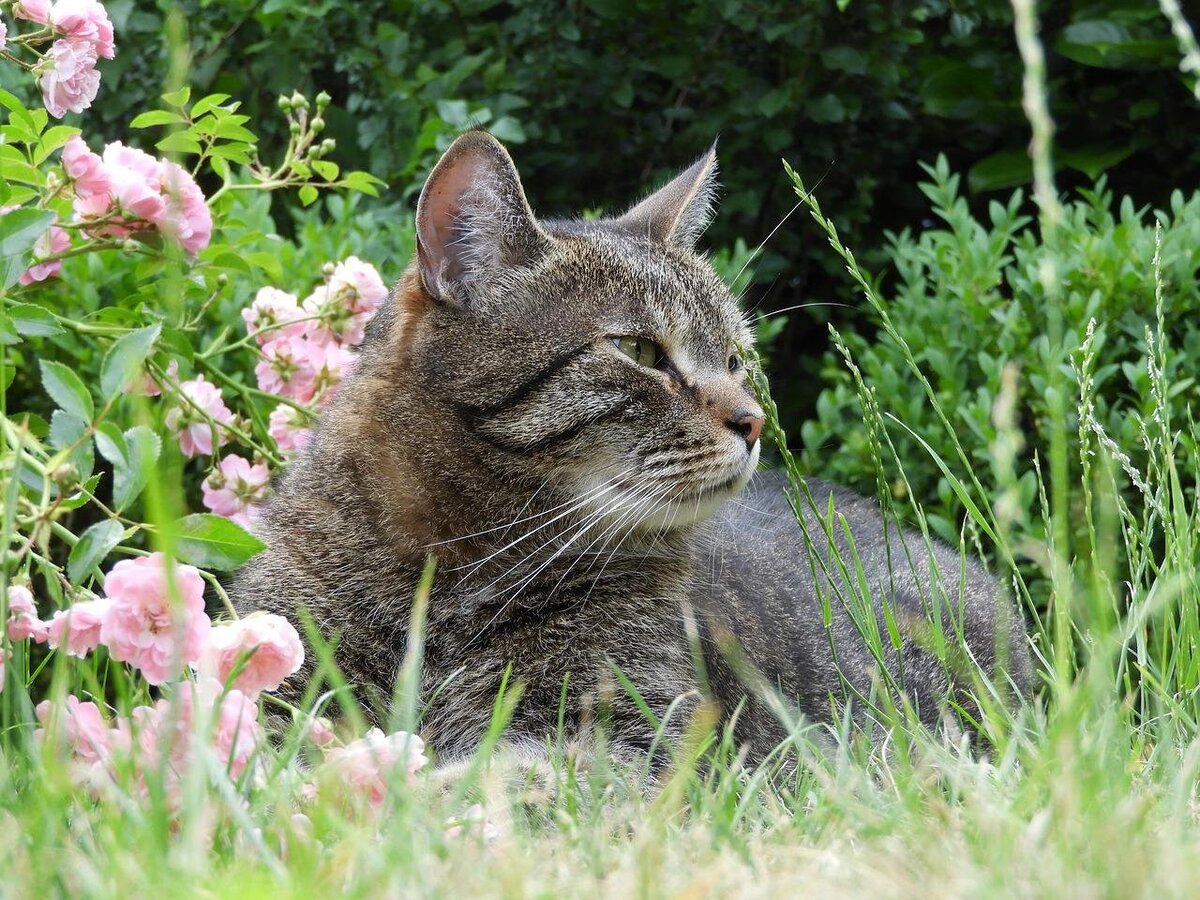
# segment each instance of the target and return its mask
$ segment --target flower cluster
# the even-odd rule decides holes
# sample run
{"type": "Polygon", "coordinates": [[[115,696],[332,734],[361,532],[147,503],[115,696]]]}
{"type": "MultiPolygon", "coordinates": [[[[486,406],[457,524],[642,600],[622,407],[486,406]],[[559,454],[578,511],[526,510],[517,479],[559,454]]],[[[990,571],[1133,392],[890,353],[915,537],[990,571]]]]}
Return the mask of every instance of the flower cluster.
{"type": "Polygon", "coordinates": [[[278,615],[255,615],[215,626],[204,611],[204,581],[195,567],[171,564],[160,552],[119,562],[106,575],[103,598],[79,602],[56,612],[47,623],[39,618],[32,593],[25,585],[8,587],[8,639],[43,642],[53,649],[79,658],[104,645],[112,659],[132,665],[149,685],[167,685],[166,694],[153,705],[134,708],[130,717],[108,725],[96,704],[68,695],[65,706],[57,708],[47,700],[38,705],[37,714],[44,730],[56,714],[62,719],[57,733],[81,763],[107,770],[116,751],[138,751],[145,760],[169,759],[175,772],[196,752],[197,710],[212,714],[211,743],[234,777],[240,776],[262,739],[255,699],[263,690],[275,690],[304,663],[304,650],[294,626],[278,615]],[[184,676],[191,668],[200,672],[194,680],[184,676]]]}
{"type": "MultiPolygon", "coordinates": [[[[366,325],[387,296],[387,290],[376,268],[354,256],[325,266],[323,281],[301,301],[297,296],[274,287],[262,287],[242,316],[259,358],[254,370],[259,390],[282,399],[268,417],[268,433],[285,459],[306,447],[315,413],[327,403],[339,383],[351,372],[356,357],[352,347],[363,339],[366,325]]],[[[177,435],[181,451],[186,457],[212,456],[232,440],[231,427],[238,423],[218,387],[200,375],[173,385],[175,401],[164,416],[167,427],[177,435]]],[[[268,490],[271,471],[264,461],[225,452],[202,484],[202,498],[206,509],[250,527],[268,490]]],[[[148,378],[145,392],[157,396],[163,386],[148,378]]],[[[167,376],[174,382],[178,370],[168,369],[167,376]]]]}
{"type": "Polygon", "coordinates": [[[122,237],[154,230],[190,253],[197,253],[209,244],[212,232],[212,218],[203,194],[190,174],[178,165],[116,142],[108,144],[101,155],[93,153],[79,136],[74,136],[64,145],[62,156],[64,172],[74,182],[74,211],[88,234],[97,237],[122,237]]]}
{"type": "Polygon", "coordinates": [[[242,313],[249,333],[260,346],[260,359],[255,371],[260,389],[302,404],[322,405],[330,389],[344,377],[353,361],[352,347],[363,340],[366,324],[387,296],[387,290],[375,267],[353,256],[326,268],[326,279],[301,301],[296,296],[272,287],[261,288],[251,306],[242,313]]]}
{"type": "MultiPolygon", "coordinates": [[[[101,77],[96,68],[99,59],[113,59],[115,55],[113,26],[103,5],[95,0],[57,0],[52,4],[47,0],[19,0],[12,9],[15,19],[30,21],[47,28],[50,32],[44,41],[52,41],[45,54],[39,53],[33,69],[37,76],[47,112],[61,119],[68,111],[78,113],[89,107],[97,94],[101,77]]],[[[25,44],[32,49],[32,44],[45,42],[32,39],[25,44]]],[[[0,33],[0,47],[8,36],[0,33]]]]}
{"type": "MultiPolygon", "coordinates": [[[[304,664],[304,650],[294,626],[278,615],[257,614],[229,622],[213,624],[203,610],[203,580],[194,567],[172,564],[158,553],[117,563],[106,576],[103,597],[57,611],[48,623],[40,620],[33,595],[26,586],[10,586],[7,593],[9,640],[44,642],[57,651],[80,657],[104,645],[112,658],[133,665],[148,684],[160,686],[161,696],[153,703],[134,707],[128,716],[109,716],[95,703],[69,694],[61,704],[46,700],[37,705],[37,742],[55,741],[70,760],[80,781],[93,787],[112,782],[123,760],[130,761],[142,785],[151,771],[164,780],[168,799],[177,800],[179,780],[203,753],[214,753],[232,778],[239,779],[250,769],[264,739],[256,702],[262,692],[275,690],[304,664]]],[[[371,810],[381,808],[393,780],[411,781],[427,761],[421,738],[403,731],[387,735],[375,728],[359,739],[340,744],[326,720],[312,720],[308,740],[324,749],[324,759],[306,793],[328,790],[353,803],[362,799],[371,810]]]]}
{"type": "MultiPolygon", "coordinates": [[[[120,239],[154,232],[194,255],[207,246],[214,226],[206,200],[191,174],[176,164],[114,141],[99,156],[76,134],[63,145],[62,167],[74,190],[73,207],[82,237],[120,239]]],[[[68,111],[79,112],[90,106],[98,91],[100,76],[95,67],[100,58],[115,58],[114,30],[104,6],[96,0],[19,0],[12,7],[13,18],[34,23],[42,28],[20,36],[9,35],[7,25],[0,23],[0,50],[20,62],[12,53],[20,47],[36,55],[36,63],[21,63],[36,74],[47,110],[60,119],[68,111]],[[44,54],[36,47],[51,41],[44,54]]],[[[63,254],[72,246],[68,231],[54,223],[37,241],[32,251],[36,262],[19,277],[22,286],[60,274],[63,254]]]]}

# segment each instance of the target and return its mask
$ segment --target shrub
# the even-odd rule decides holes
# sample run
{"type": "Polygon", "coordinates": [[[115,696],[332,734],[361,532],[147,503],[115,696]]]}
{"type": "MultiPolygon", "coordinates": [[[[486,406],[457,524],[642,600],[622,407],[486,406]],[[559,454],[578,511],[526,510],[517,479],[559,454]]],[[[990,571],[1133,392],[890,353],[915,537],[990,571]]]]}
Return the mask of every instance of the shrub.
{"type": "MultiPolygon", "coordinates": [[[[1002,470],[1010,456],[998,451],[1010,414],[998,403],[1014,403],[1015,424],[1024,437],[1025,451],[1016,455],[1015,493],[1005,500],[1021,537],[1044,539],[1035,458],[1045,467],[1053,429],[1063,424],[1077,438],[1068,455],[1072,484],[1081,478],[1079,402],[1082,346],[1088,341],[1093,358],[1088,385],[1096,421],[1083,423],[1089,432],[1102,431],[1128,454],[1131,467],[1145,470],[1146,421],[1157,411],[1147,359],[1153,357],[1152,329],[1157,326],[1155,275],[1156,229],[1161,229],[1162,323],[1172,352],[1165,357],[1169,417],[1177,422],[1188,421],[1188,405],[1200,395],[1192,364],[1200,350],[1200,194],[1173,193],[1167,210],[1138,209],[1128,197],[1117,202],[1103,180],[1067,205],[1058,241],[1043,241],[1024,211],[1022,191],[1013,192],[1007,203],[990,202],[986,217],[973,216],[945,159],[940,157],[921,186],[942,225],[916,233],[906,230],[888,237],[889,287],[883,289],[887,318],[929,381],[954,433],[944,428],[926,394],[915,384],[901,344],[886,331],[854,330],[843,333],[844,344],[887,421],[888,439],[907,482],[890,466],[891,492],[900,500],[911,490],[933,528],[945,539],[958,542],[965,507],[931,454],[954,461],[956,439],[965,447],[971,463],[998,502],[1011,475],[1002,470]],[[1059,297],[1049,299],[1039,277],[1047,264],[1057,274],[1059,297]],[[1055,389],[1061,391],[1070,420],[1054,423],[1055,389]],[[1006,391],[1006,379],[1014,379],[1015,393],[1006,391]],[[1057,388],[1049,368],[1058,364],[1057,388]]],[[[854,379],[838,352],[825,354],[821,374],[828,384],[817,397],[815,417],[803,425],[804,464],[813,472],[873,493],[876,483],[876,454],[854,379]]],[[[1147,501],[1128,483],[1125,497],[1136,513],[1147,501]]],[[[1085,528],[1082,499],[1076,498],[1076,536],[1085,528]]],[[[1188,466],[1182,457],[1179,466],[1186,481],[1188,466]]]]}
{"type": "Polygon", "coordinates": [[[27,108],[9,91],[0,91],[7,118],[0,145],[0,462],[5,549],[0,575],[0,759],[6,786],[61,764],[77,796],[128,802],[175,825],[196,777],[243,803],[276,758],[285,769],[303,751],[320,760],[317,774],[361,811],[376,807],[394,773],[410,778],[425,764],[421,741],[407,732],[334,733],[313,708],[293,709],[270,695],[304,663],[304,649],[294,626],[278,615],[236,616],[215,574],[235,568],[264,547],[248,530],[276,469],[303,445],[313,418],[351,367],[366,323],[388,292],[375,267],[347,251],[367,247],[395,266],[411,243],[411,225],[380,210],[363,215],[343,196],[315,204],[321,191],[374,193],[379,180],[328,161],[333,144],[321,135],[330,97],[293,94],[278,101],[290,138],[276,161],[260,157],[251,118],[225,93],[192,99],[187,88],[163,95],[164,107],[139,113],[130,128],[166,128],[156,156],[114,140],[95,153],[77,130],[50,120],[88,107],[102,86],[96,60],[113,54],[113,28],[97,1],[22,2],[2,36],[9,49],[0,65],[25,68],[39,82],[44,108],[27,108]],[[264,742],[262,705],[283,706],[296,722],[291,757],[276,757],[264,742]],[[281,239],[269,214],[269,195],[285,189],[298,193],[293,226],[302,243],[281,239]],[[317,227],[318,208],[330,215],[317,227]]]}
{"type": "MultiPolygon", "coordinates": [[[[478,120],[513,145],[536,208],[546,214],[572,213],[584,204],[617,207],[720,137],[722,209],[707,240],[716,247],[763,239],[794,202],[781,181],[764,175],[783,156],[812,184],[822,177],[821,196],[869,267],[879,267],[882,230],[917,224],[924,212],[916,161],[942,151],[963,172],[975,198],[1029,182],[1019,66],[1012,65],[1012,11],[1003,0],[856,0],[815,3],[735,0],[682,6],[649,0],[400,2],[372,0],[357,3],[229,0],[161,2],[118,6],[117,25],[140,50],[101,64],[123,87],[100,98],[96,125],[111,139],[123,136],[126,121],[156,99],[164,74],[189,57],[194,88],[237,96],[260,125],[265,144],[288,136],[266,117],[280,91],[327,89],[335,99],[326,131],[339,142],[335,161],[365,168],[390,182],[395,197],[411,197],[437,154],[463,126],[478,120]]],[[[1180,74],[1178,48],[1157,5],[1139,0],[1083,0],[1042,5],[1053,109],[1060,137],[1055,156],[1063,184],[1089,184],[1103,172],[1137,203],[1164,203],[1171,188],[1200,178],[1200,148],[1188,135],[1200,131],[1200,113],[1189,90],[1195,78],[1180,74]]],[[[811,379],[826,344],[822,322],[847,322],[853,297],[824,249],[786,228],[777,232],[752,270],[751,301],[766,308],[801,307],[779,340],[772,368],[782,379],[811,379]]],[[[780,398],[790,424],[811,413],[811,399],[798,393],[780,398]]]]}

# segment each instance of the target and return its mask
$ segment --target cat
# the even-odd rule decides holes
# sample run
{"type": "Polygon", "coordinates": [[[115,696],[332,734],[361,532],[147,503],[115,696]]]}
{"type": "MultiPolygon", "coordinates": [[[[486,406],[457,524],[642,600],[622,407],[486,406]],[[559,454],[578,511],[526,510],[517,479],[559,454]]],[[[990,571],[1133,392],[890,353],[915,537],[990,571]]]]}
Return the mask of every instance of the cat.
{"type": "MultiPolygon", "coordinates": [[[[487,730],[506,667],[521,690],[506,740],[535,754],[561,725],[568,738],[585,742],[602,720],[607,752],[624,759],[643,758],[655,742],[655,728],[618,680],[626,677],[657,718],[673,746],[702,703],[714,702],[754,761],[787,735],[770,697],[817,722],[866,707],[884,670],[899,673],[905,697],[923,721],[935,723],[950,702],[965,702],[953,652],[938,649],[939,635],[1020,694],[1030,691],[1033,675],[1022,615],[977,562],[886,523],[876,503],[814,479],[806,482],[814,502],[788,505],[782,475],[758,472],[764,414],[746,378],[753,332],[728,289],[695,247],[712,214],[716,183],[715,148],[621,216],[594,220],[539,220],[531,210],[510,154],[495,138],[478,129],[458,137],[431,172],[417,203],[415,258],[369,327],[355,371],[323,414],[308,449],[284,474],[258,525],[269,549],[246,566],[231,588],[239,609],[281,612],[300,626],[302,609],[335,649],[333,658],[369,711],[383,718],[405,651],[415,589],[428,555],[436,556],[420,679],[423,735],[445,760],[473,752],[487,730]],[[871,653],[862,628],[882,633],[882,651],[871,653]],[[831,498],[839,520],[825,516],[831,498]]],[[[311,652],[305,669],[284,688],[297,700],[315,667],[311,652]]]]}

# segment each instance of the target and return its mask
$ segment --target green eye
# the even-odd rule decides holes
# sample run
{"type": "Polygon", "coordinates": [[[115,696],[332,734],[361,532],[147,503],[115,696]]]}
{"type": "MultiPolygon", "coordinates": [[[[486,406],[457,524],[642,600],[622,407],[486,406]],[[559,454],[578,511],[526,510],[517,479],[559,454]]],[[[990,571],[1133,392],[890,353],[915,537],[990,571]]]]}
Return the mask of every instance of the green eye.
{"type": "Polygon", "coordinates": [[[613,336],[608,338],[618,350],[631,359],[641,365],[652,368],[656,367],[662,362],[664,355],[660,347],[654,342],[648,339],[630,336],[613,336]]]}

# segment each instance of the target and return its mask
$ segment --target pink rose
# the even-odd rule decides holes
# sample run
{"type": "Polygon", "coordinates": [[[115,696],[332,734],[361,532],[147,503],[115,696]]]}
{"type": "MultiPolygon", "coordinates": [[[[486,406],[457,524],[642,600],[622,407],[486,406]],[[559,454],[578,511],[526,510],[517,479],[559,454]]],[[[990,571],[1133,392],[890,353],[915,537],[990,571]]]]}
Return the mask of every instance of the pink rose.
{"type": "Polygon", "coordinates": [[[306,327],[305,336],[315,343],[332,343],[340,340],[351,316],[347,309],[338,302],[337,298],[331,296],[326,285],[320,285],[300,303],[304,317],[309,320],[306,327]]]}
{"type": "Polygon", "coordinates": [[[463,815],[455,819],[448,820],[444,835],[447,840],[452,840],[464,835],[472,839],[482,839],[486,844],[495,840],[499,833],[496,827],[487,817],[482,805],[474,804],[465,811],[463,815]]]}
{"type": "MultiPolygon", "coordinates": [[[[52,225],[34,244],[33,253],[35,259],[42,259],[63,252],[70,247],[70,238],[67,232],[61,228],[52,225]]],[[[60,273],[62,268],[62,259],[36,263],[22,273],[19,279],[21,286],[43,281],[60,273]]]]}
{"type": "Polygon", "coordinates": [[[50,0],[20,0],[13,8],[13,16],[18,19],[23,19],[45,25],[49,24],[49,19],[51,4],[50,0]]]}
{"type": "Polygon", "coordinates": [[[32,638],[36,642],[44,642],[48,636],[48,625],[38,617],[34,598],[28,587],[17,585],[10,585],[7,590],[8,614],[7,630],[10,641],[18,641],[32,638]]]}
{"type": "MultiPolygon", "coordinates": [[[[163,387],[149,371],[144,375],[141,387],[142,392],[145,396],[154,397],[161,395],[163,387]]],[[[178,360],[171,360],[168,364],[166,374],[169,379],[168,384],[177,382],[178,378],[178,360]]]]}
{"type": "Polygon", "coordinates": [[[107,144],[103,153],[103,161],[109,175],[111,200],[99,214],[107,213],[112,206],[137,218],[151,222],[163,215],[166,204],[161,192],[159,161],[139,149],[125,146],[120,141],[107,144]]]}
{"type": "Polygon", "coordinates": [[[64,171],[73,181],[76,195],[85,198],[96,196],[108,197],[111,190],[111,180],[103,159],[98,155],[90,150],[82,138],[77,135],[70,138],[63,147],[62,156],[64,171]]]}
{"type": "Polygon", "coordinates": [[[208,245],[211,237],[213,222],[202,192],[189,173],[176,164],[164,160],[160,164],[160,180],[165,200],[164,208],[157,217],[149,217],[164,235],[190,253],[195,254],[208,245]]]}
{"type": "Polygon", "coordinates": [[[214,626],[209,636],[209,652],[201,669],[212,673],[224,684],[240,663],[244,662],[232,685],[252,698],[261,692],[277,689],[286,678],[298,671],[304,660],[304,650],[295,628],[287,619],[275,614],[255,614],[242,619],[214,626]]]}
{"type": "Polygon", "coordinates": [[[342,344],[333,343],[322,345],[312,345],[309,349],[310,366],[314,372],[314,385],[319,405],[324,405],[333,395],[333,389],[348,375],[352,372],[357,360],[355,353],[348,347],[342,344]]]}
{"type": "Polygon", "coordinates": [[[233,415],[224,402],[219,388],[205,380],[203,375],[198,375],[196,379],[181,383],[180,392],[190,401],[173,407],[166,413],[165,424],[173,431],[178,432],[181,451],[189,458],[199,455],[210,455],[214,452],[213,435],[215,429],[217,436],[217,445],[222,446],[228,442],[229,436],[222,426],[233,423],[233,415]]]}
{"type": "Polygon", "coordinates": [[[250,509],[264,499],[271,474],[265,464],[252,465],[248,460],[231,453],[223,457],[219,466],[209,476],[202,485],[203,502],[206,507],[218,515],[227,517],[246,527],[250,525],[250,509]]]}
{"type": "Polygon", "coordinates": [[[273,338],[262,347],[260,360],[254,369],[260,390],[294,399],[300,403],[307,403],[312,399],[315,389],[315,372],[313,368],[312,344],[304,338],[291,336],[273,338]]]}
{"type": "Polygon", "coordinates": [[[374,312],[386,299],[388,291],[375,267],[351,255],[336,266],[329,280],[329,290],[331,294],[341,297],[348,307],[355,313],[365,313],[374,312]]]}
{"type": "Polygon", "coordinates": [[[137,707],[132,714],[137,727],[138,746],[146,766],[165,774],[168,796],[177,802],[182,775],[197,763],[196,756],[202,740],[211,746],[217,757],[235,779],[240,777],[263,740],[263,733],[258,721],[258,710],[253,701],[237,689],[226,690],[214,678],[202,677],[194,681],[186,680],[171,686],[166,695],[151,707],[137,707]],[[169,765],[162,769],[159,764],[165,758],[169,765]]]}
{"type": "Polygon", "coordinates": [[[99,645],[102,625],[112,605],[111,600],[105,598],[74,603],[71,607],[55,612],[48,625],[47,643],[50,648],[65,651],[69,656],[84,657],[99,645]]]}
{"type": "Polygon", "coordinates": [[[332,743],[336,738],[331,722],[326,717],[311,718],[307,735],[308,739],[315,745],[324,747],[332,743]]]}
{"type": "Polygon", "coordinates": [[[250,307],[243,309],[241,314],[246,325],[248,333],[254,335],[260,346],[271,340],[283,336],[302,336],[306,323],[297,323],[305,314],[294,295],[269,286],[260,289],[250,307]]]}
{"type": "Polygon", "coordinates": [[[310,338],[322,343],[334,341],[353,345],[361,342],[364,336],[365,326],[387,295],[387,290],[375,268],[353,256],[335,266],[326,283],[319,286],[303,301],[303,308],[309,316],[317,319],[318,325],[310,334],[310,338]]]}
{"type": "Polygon", "coordinates": [[[386,798],[389,784],[394,775],[403,771],[409,784],[413,783],[416,772],[428,762],[424,754],[424,742],[418,737],[403,731],[386,736],[379,728],[373,728],[361,739],[352,742],[344,747],[331,749],[326,752],[324,770],[327,777],[358,795],[366,798],[373,807],[380,807],[386,798]]]}
{"type": "Polygon", "coordinates": [[[50,700],[44,700],[36,706],[35,712],[41,727],[35,730],[34,738],[39,744],[44,741],[48,731],[53,731],[68,751],[83,762],[93,764],[107,762],[115,744],[121,743],[120,737],[113,739],[119,733],[108,727],[97,705],[93,702],[81,702],[75,695],[67,695],[64,707],[58,708],[59,716],[54,716],[55,708],[50,700]]]}
{"type": "Polygon", "coordinates": [[[204,581],[195,567],[179,564],[174,565],[174,586],[178,594],[178,602],[174,602],[168,587],[167,560],[160,552],[151,556],[119,561],[106,576],[104,590],[113,603],[101,626],[101,642],[108,648],[111,658],[136,666],[151,685],[161,684],[178,676],[184,663],[196,663],[203,654],[211,624],[204,610],[204,581]]]}
{"type": "Polygon", "coordinates": [[[311,417],[303,412],[285,404],[280,404],[270,413],[268,432],[275,441],[278,449],[284,453],[293,453],[303,450],[307,445],[311,437],[311,417]]]}
{"type": "Polygon", "coordinates": [[[107,59],[115,58],[113,26],[104,7],[96,0],[56,0],[49,12],[49,23],[71,43],[91,49],[95,55],[107,59]]]}
{"type": "Polygon", "coordinates": [[[77,113],[89,108],[98,91],[100,75],[95,68],[97,59],[95,50],[90,46],[75,43],[61,39],[54,42],[42,61],[35,70],[38,74],[46,109],[54,117],[61,118],[69,111],[77,113]]]}

